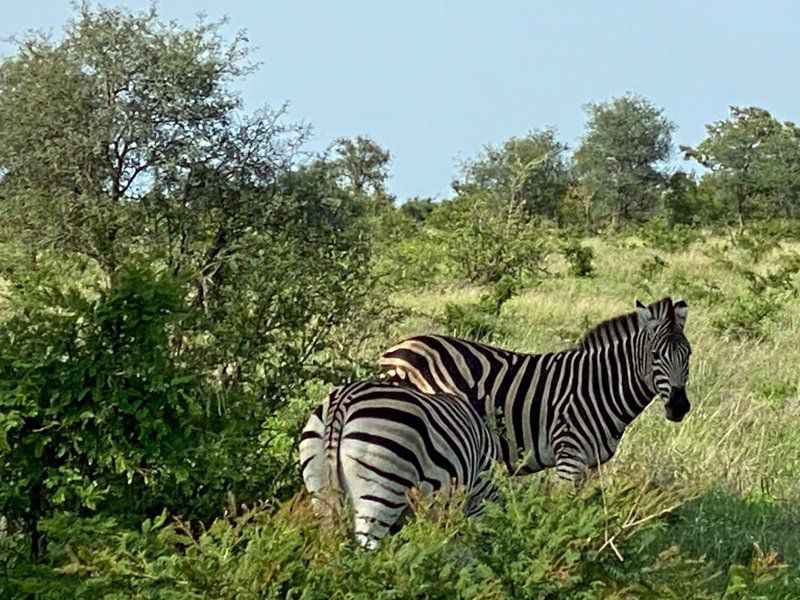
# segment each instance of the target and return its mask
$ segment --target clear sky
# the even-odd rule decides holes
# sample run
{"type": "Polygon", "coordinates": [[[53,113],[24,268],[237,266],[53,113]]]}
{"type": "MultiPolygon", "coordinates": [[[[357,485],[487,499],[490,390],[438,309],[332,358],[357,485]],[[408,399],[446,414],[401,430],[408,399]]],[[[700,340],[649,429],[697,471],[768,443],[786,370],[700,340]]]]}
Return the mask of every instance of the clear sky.
{"type": "MultiPolygon", "coordinates": [[[[393,153],[391,190],[401,199],[414,195],[445,197],[459,162],[474,155],[482,146],[547,125],[556,126],[562,139],[574,147],[581,137],[584,121],[582,105],[631,91],[642,94],[661,107],[678,126],[675,144],[696,144],[703,136],[705,123],[726,117],[729,105],[760,105],[782,119],[800,121],[800,34],[800,2],[790,1],[594,1],[443,2],[435,0],[397,2],[210,0],[165,0],[159,4],[162,16],[190,24],[199,10],[214,18],[229,15],[230,31],[245,28],[264,66],[240,85],[248,109],[290,101],[292,118],[313,124],[315,135],[311,148],[324,148],[334,137],[367,134],[393,153]]],[[[69,0],[0,0],[0,35],[38,28],[58,33],[71,12],[69,0]]],[[[149,1],[108,2],[137,9],[149,5],[149,1]]],[[[3,44],[0,52],[7,55],[11,48],[3,44]]]]}

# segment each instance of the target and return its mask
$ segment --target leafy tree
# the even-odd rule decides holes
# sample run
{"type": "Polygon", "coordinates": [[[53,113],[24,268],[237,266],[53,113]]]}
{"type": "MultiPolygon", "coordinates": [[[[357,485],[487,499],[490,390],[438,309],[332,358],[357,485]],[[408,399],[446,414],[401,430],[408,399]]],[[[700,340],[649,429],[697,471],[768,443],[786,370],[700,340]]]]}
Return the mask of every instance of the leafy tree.
{"type": "MultiPolygon", "coordinates": [[[[249,71],[243,37],[224,45],[217,24],[186,29],[161,23],[154,9],[142,14],[83,7],[59,44],[37,37],[21,42],[16,55],[0,64],[0,204],[3,237],[23,243],[38,262],[32,270],[16,264],[17,246],[0,263],[4,278],[21,302],[0,317],[0,433],[7,432],[0,458],[0,515],[10,516],[13,530],[23,518],[34,541],[41,516],[60,510],[141,516],[160,506],[206,521],[217,514],[227,493],[249,503],[279,492],[296,471],[292,457],[277,440],[290,434],[293,421],[282,422],[281,437],[270,431],[303,380],[339,381],[352,375],[361,346],[374,331],[386,302],[372,275],[372,251],[365,197],[341,180],[341,164],[322,158],[300,164],[295,157],[306,130],[282,124],[282,109],[239,118],[240,98],[228,88],[230,80],[249,71]],[[37,301],[43,284],[50,299],[37,301]]],[[[42,556],[44,543],[34,542],[36,554],[42,556]]]]}
{"type": "MultiPolygon", "coordinates": [[[[250,380],[257,369],[261,385],[277,376],[263,366],[268,351],[277,364],[304,366],[334,328],[362,305],[370,257],[361,200],[339,183],[340,163],[320,160],[300,168],[294,160],[306,128],[282,123],[283,109],[240,118],[241,98],[228,84],[251,71],[243,33],[227,44],[220,35],[220,25],[201,22],[189,29],[161,22],[155,9],[136,15],[121,9],[92,10],[84,4],[58,44],[36,35],[19,43],[17,55],[0,64],[0,168],[4,174],[0,208],[8,215],[7,230],[37,251],[58,250],[62,256],[87,255],[104,271],[109,284],[119,264],[134,254],[152,263],[165,263],[173,277],[192,280],[193,302],[208,319],[203,325],[218,343],[194,349],[206,357],[208,371],[216,370],[226,389],[250,380]]],[[[179,343],[191,345],[193,332],[179,336],[179,343]]],[[[375,149],[361,139],[355,149],[375,149]]]]}
{"type": "MultiPolygon", "coordinates": [[[[97,9],[84,3],[58,43],[38,34],[18,42],[16,54],[0,63],[0,169],[8,185],[1,208],[10,224],[36,251],[49,248],[84,254],[94,259],[110,278],[118,264],[136,248],[165,248],[173,253],[188,225],[185,218],[194,212],[192,193],[210,175],[239,185],[268,186],[274,183],[276,174],[287,166],[306,133],[303,127],[282,124],[283,110],[266,109],[249,117],[237,117],[241,99],[228,83],[251,72],[245,35],[239,33],[230,44],[222,40],[219,23],[198,22],[192,29],[160,21],[155,7],[137,15],[121,9],[97,9]]],[[[222,225],[210,224],[213,240],[206,252],[213,261],[225,236],[222,225]]]]}
{"type": "Polygon", "coordinates": [[[507,140],[499,147],[486,146],[477,157],[462,167],[462,180],[454,182],[455,191],[468,191],[470,187],[491,193],[500,200],[499,204],[509,213],[519,210],[521,214],[542,216],[558,223],[560,216],[560,204],[570,184],[570,170],[565,154],[568,147],[556,139],[556,130],[550,128],[534,131],[523,137],[513,137],[507,140]]]}
{"type": "Polygon", "coordinates": [[[664,116],[663,111],[639,95],[625,95],[606,102],[586,105],[585,110],[588,116],[585,135],[573,158],[581,183],[592,196],[594,217],[603,221],[610,218],[611,222],[618,225],[630,220],[644,219],[652,213],[659,204],[661,193],[667,179],[659,164],[669,158],[675,125],[664,116]]]}
{"type": "Polygon", "coordinates": [[[697,183],[691,174],[678,170],[669,177],[663,201],[668,223],[671,226],[678,224],[685,225],[693,224],[695,215],[699,212],[698,202],[697,183]]]}
{"type": "Polygon", "coordinates": [[[730,118],[707,125],[707,136],[696,148],[682,147],[686,157],[694,159],[711,171],[708,178],[742,226],[749,219],[780,214],[791,217],[800,213],[800,129],[791,122],[780,122],[764,109],[753,107],[741,108],[732,106],[730,118]]]}
{"type": "Polygon", "coordinates": [[[358,136],[354,139],[348,138],[338,138],[329,146],[330,162],[336,167],[345,187],[360,196],[369,197],[386,197],[385,183],[388,178],[388,170],[392,155],[368,137],[358,136]]]}

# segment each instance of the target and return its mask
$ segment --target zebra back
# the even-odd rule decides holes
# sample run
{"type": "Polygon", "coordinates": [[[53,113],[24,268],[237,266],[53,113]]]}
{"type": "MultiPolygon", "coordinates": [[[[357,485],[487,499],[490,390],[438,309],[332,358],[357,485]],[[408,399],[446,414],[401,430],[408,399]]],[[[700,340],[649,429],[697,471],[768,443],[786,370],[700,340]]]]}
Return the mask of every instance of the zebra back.
{"type": "Polygon", "coordinates": [[[443,335],[425,334],[408,338],[384,352],[378,361],[388,380],[407,382],[425,393],[442,393],[451,394],[469,402],[480,409],[480,403],[490,394],[495,380],[505,375],[527,355],[488,345],[443,335]]]}

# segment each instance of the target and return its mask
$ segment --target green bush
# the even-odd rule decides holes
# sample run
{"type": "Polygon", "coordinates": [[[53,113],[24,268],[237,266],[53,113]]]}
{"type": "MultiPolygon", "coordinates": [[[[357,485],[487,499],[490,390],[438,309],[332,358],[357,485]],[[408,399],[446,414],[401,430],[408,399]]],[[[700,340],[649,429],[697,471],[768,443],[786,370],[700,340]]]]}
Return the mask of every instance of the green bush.
{"type": "Polygon", "coordinates": [[[497,475],[498,492],[502,504],[487,504],[483,517],[464,519],[458,494],[415,502],[416,513],[399,534],[386,538],[376,552],[359,549],[345,529],[321,530],[314,520],[306,497],[299,497],[277,509],[260,507],[232,510],[206,528],[162,515],[144,521],[138,529],[125,529],[111,519],[80,519],[63,513],[47,521],[48,533],[59,548],[56,567],[16,567],[9,572],[12,595],[35,593],[42,598],[303,598],[519,598],[672,597],[717,598],[727,589],[732,598],[774,593],[780,598],[797,591],[800,582],[770,549],[731,563],[720,573],[718,563],[684,554],[668,537],[670,516],[681,503],[680,490],[656,487],[637,475],[622,479],[599,478],[577,494],[565,485],[554,485],[547,476],[513,478],[497,475]]]}
{"type": "Polygon", "coordinates": [[[779,247],[783,236],[767,228],[758,228],[745,231],[730,231],[728,239],[729,248],[743,254],[748,261],[755,262],[761,261],[767,253],[779,247]]]}
{"type": "Polygon", "coordinates": [[[662,258],[658,255],[654,255],[643,262],[642,263],[639,270],[640,279],[644,286],[648,286],[654,283],[657,279],[664,271],[668,265],[667,261],[662,258]]]}
{"type": "Polygon", "coordinates": [[[520,211],[511,211],[490,194],[482,192],[471,192],[445,202],[425,221],[443,240],[447,256],[455,267],[455,274],[458,279],[476,283],[494,283],[506,275],[518,279],[524,276],[536,278],[544,273],[543,260],[550,250],[551,241],[546,229],[520,211]]]}
{"type": "Polygon", "coordinates": [[[443,314],[435,319],[438,324],[442,325],[449,334],[474,340],[483,340],[503,334],[504,330],[499,318],[503,305],[518,292],[518,284],[512,277],[504,276],[488,288],[479,301],[462,304],[449,302],[445,304],[443,314]]]}
{"type": "Polygon", "coordinates": [[[650,220],[638,229],[638,235],[649,245],[655,249],[671,253],[686,250],[696,241],[702,237],[702,232],[696,227],[677,223],[670,226],[664,218],[658,217],[650,220]]]}
{"type": "Polygon", "coordinates": [[[376,250],[375,263],[375,272],[399,287],[417,289],[454,282],[458,279],[457,269],[448,251],[443,237],[436,231],[419,225],[410,235],[391,244],[386,244],[376,250]]]}
{"type": "Polygon", "coordinates": [[[578,242],[573,242],[566,245],[562,251],[569,266],[568,269],[569,274],[575,277],[591,277],[594,273],[594,268],[592,262],[594,255],[592,248],[583,245],[578,242]]]}
{"type": "Polygon", "coordinates": [[[45,540],[38,530],[38,521],[56,510],[91,511],[103,507],[140,518],[150,489],[151,494],[187,481],[192,468],[188,456],[195,439],[201,408],[198,379],[173,350],[174,337],[190,314],[184,303],[184,290],[167,277],[136,266],[118,269],[108,289],[97,289],[87,296],[74,288],[63,291],[49,286],[26,289],[25,304],[0,326],[0,514],[24,522],[37,557],[45,556],[45,540]]]}
{"type": "Polygon", "coordinates": [[[800,270],[800,256],[790,255],[783,260],[779,268],[765,274],[761,274],[750,268],[729,260],[722,262],[738,273],[745,281],[745,291],[724,301],[721,309],[712,322],[712,326],[734,338],[758,338],[767,336],[766,327],[778,317],[789,300],[796,297],[798,293],[798,283],[795,277],[800,270]]]}

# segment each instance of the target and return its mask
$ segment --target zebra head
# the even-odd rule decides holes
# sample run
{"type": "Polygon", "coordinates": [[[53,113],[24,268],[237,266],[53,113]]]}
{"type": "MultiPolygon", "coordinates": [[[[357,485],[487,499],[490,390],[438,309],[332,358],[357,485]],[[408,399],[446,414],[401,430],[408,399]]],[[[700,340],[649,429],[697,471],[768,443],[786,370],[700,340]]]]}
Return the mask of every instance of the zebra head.
{"type": "Polygon", "coordinates": [[[683,300],[674,303],[668,298],[647,307],[637,300],[636,305],[640,326],[647,331],[647,339],[645,357],[645,376],[649,370],[652,379],[648,378],[653,388],[665,405],[666,418],[671,421],[680,422],[690,410],[691,406],[687,397],[685,388],[689,374],[689,358],[691,354],[691,348],[684,333],[684,329],[688,308],[683,300]]]}

